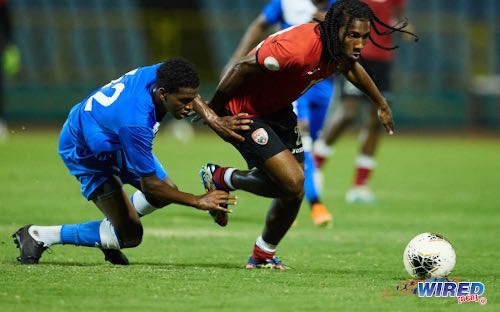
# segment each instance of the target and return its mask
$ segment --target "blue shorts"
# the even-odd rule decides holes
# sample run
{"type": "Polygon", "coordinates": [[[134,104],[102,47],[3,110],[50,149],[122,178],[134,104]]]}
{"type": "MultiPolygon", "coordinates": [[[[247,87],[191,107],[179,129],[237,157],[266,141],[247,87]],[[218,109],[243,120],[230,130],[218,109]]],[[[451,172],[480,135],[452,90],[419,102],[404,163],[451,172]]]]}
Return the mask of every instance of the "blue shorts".
{"type": "MultiPolygon", "coordinates": [[[[59,147],[58,151],[60,156],[71,174],[77,178],[81,184],[81,193],[86,199],[90,199],[91,195],[97,188],[110,179],[111,176],[117,176],[125,184],[129,184],[140,189],[140,176],[129,169],[125,155],[122,150],[115,151],[114,153],[100,159],[90,155],[84,155],[85,151],[75,143],[69,128],[66,123],[61,132],[59,139],[59,147]]],[[[168,177],[168,174],[159,161],[153,154],[156,170],[155,174],[163,181],[168,177]]]]}
{"type": "Polygon", "coordinates": [[[326,79],[314,85],[296,101],[296,112],[299,121],[304,121],[308,123],[311,137],[314,141],[317,137],[319,132],[323,126],[329,107],[333,93],[333,83],[332,79],[326,79]]]}

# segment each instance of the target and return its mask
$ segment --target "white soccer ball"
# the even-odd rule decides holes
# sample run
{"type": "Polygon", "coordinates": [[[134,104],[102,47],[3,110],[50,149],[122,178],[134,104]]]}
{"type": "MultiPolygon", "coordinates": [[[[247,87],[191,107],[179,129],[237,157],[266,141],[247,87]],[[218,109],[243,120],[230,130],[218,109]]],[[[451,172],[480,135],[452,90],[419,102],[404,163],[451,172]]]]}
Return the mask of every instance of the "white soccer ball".
{"type": "Polygon", "coordinates": [[[412,277],[417,278],[442,277],[448,276],[455,266],[456,258],[455,252],[450,242],[441,235],[432,233],[422,233],[413,238],[406,247],[403,254],[403,261],[405,269],[412,277]]]}

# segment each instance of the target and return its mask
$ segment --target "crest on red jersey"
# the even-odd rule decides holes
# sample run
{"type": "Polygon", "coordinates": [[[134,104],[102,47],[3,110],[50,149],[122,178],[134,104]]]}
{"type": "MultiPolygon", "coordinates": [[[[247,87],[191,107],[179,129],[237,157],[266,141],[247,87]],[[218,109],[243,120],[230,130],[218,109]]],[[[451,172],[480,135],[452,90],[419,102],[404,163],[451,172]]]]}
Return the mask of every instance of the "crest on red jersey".
{"type": "Polygon", "coordinates": [[[277,59],[271,56],[269,56],[265,58],[263,63],[265,67],[269,70],[273,71],[277,71],[280,69],[280,65],[277,59]]]}
{"type": "Polygon", "coordinates": [[[263,128],[258,128],[251,134],[252,138],[257,144],[262,145],[266,145],[268,141],[268,135],[267,131],[263,128]]]}

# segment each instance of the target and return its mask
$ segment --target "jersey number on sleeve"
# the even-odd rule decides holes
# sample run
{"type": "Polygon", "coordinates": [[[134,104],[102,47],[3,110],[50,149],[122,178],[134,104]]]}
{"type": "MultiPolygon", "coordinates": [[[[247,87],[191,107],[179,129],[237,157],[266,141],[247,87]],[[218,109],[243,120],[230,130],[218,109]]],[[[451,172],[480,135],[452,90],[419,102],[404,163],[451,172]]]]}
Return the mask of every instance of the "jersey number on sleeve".
{"type": "Polygon", "coordinates": [[[108,96],[101,91],[97,92],[88,99],[85,106],[84,111],[92,111],[93,100],[97,101],[101,105],[105,107],[109,106],[114,103],[123,91],[125,87],[125,85],[119,81],[121,81],[125,75],[133,75],[137,72],[136,68],[117,79],[112,81],[101,88],[102,90],[108,87],[114,89],[114,93],[110,96],[108,96]]]}

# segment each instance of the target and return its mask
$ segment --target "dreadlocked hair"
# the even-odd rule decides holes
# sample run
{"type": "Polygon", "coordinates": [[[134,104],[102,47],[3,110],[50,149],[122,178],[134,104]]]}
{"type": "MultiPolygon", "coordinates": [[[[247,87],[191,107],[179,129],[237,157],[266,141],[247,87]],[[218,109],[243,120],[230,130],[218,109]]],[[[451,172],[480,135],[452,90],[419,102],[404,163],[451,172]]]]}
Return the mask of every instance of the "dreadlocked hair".
{"type": "MultiPolygon", "coordinates": [[[[403,29],[409,24],[406,19],[393,26],[387,24],[381,21],[373,12],[367,4],[358,0],[339,0],[331,6],[326,15],[324,21],[320,21],[320,33],[322,42],[324,47],[323,52],[324,56],[331,61],[336,62],[341,61],[343,38],[339,38],[338,34],[341,27],[345,26],[345,29],[349,29],[354,19],[367,20],[369,21],[373,30],[379,35],[389,35],[395,32],[401,32],[409,34],[415,37],[415,41],[418,41],[418,36],[403,29]]],[[[386,50],[398,49],[398,46],[386,47],[379,44],[370,35],[369,39],[376,47],[386,50]]]]}

